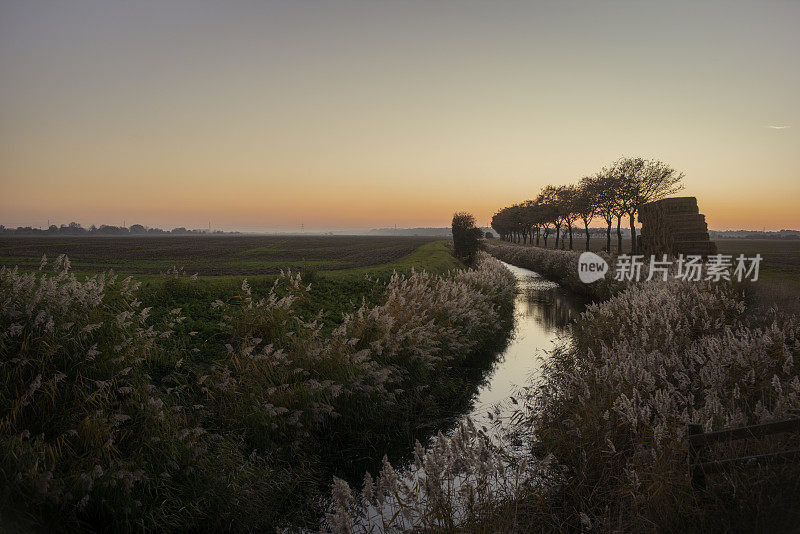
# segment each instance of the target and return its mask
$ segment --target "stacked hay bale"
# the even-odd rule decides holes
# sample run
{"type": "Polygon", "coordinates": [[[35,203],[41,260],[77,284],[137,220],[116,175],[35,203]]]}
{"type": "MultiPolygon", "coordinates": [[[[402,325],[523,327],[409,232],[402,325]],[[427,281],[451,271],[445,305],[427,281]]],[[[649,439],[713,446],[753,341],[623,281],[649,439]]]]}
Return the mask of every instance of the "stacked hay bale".
{"type": "Polygon", "coordinates": [[[705,256],[716,253],[716,244],[710,241],[705,216],[699,213],[696,197],[675,197],[647,203],[639,210],[638,219],[643,226],[637,242],[639,253],[648,256],[652,254],[659,255],[665,253],[674,256],[681,254],[688,255],[700,255],[705,256]]]}

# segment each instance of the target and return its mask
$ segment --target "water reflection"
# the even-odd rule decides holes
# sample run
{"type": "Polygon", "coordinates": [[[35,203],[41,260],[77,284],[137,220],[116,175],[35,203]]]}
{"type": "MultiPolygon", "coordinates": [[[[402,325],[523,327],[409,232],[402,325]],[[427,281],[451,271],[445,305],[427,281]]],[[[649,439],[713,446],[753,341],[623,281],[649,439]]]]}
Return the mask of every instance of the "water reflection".
{"type": "MultiPolygon", "coordinates": [[[[430,442],[436,432],[451,433],[465,417],[470,416],[479,427],[487,428],[490,436],[495,434],[486,412],[498,413],[499,419],[505,419],[513,412],[513,406],[507,399],[527,383],[541,369],[541,359],[555,343],[567,339],[571,324],[585,308],[586,303],[562,289],[558,284],[548,281],[533,271],[505,264],[517,278],[518,290],[514,307],[514,329],[511,338],[495,353],[487,354],[485,359],[465,365],[458,371],[465,374],[467,386],[463,394],[454,397],[448,414],[430,424],[417,428],[418,438],[422,443],[430,442]]],[[[413,477],[407,469],[410,465],[413,440],[405,439],[388,448],[380,447],[396,467],[400,467],[400,475],[410,481],[413,477]]],[[[342,461],[349,464],[344,472],[355,474],[349,482],[359,485],[365,471],[378,472],[380,455],[368,455],[355,462],[340,460],[339,467],[343,468],[342,461]]]]}
{"type": "Polygon", "coordinates": [[[565,330],[568,326],[580,313],[583,309],[584,305],[578,302],[576,298],[566,294],[561,287],[550,282],[536,277],[529,277],[521,282],[524,286],[517,300],[516,311],[520,320],[533,321],[541,325],[542,329],[548,333],[559,333],[565,330]]]}
{"type": "MultiPolygon", "coordinates": [[[[504,452],[517,456],[527,454],[525,444],[505,441],[503,431],[491,422],[508,421],[515,409],[515,404],[508,400],[519,388],[524,387],[541,368],[542,358],[555,343],[567,341],[572,323],[584,309],[586,303],[563,290],[558,284],[548,281],[533,271],[505,264],[517,279],[518,291],[514,306],[514,330],[511,338],[496,358],[490,369],[483,371],[483,377],[473,398],[471,409],[462,412],[452,419],[456,423],[468,416],[493,440],[504,445],[504,452]],[[494,414],[490,419],[488,412],[494,414]]],[[[406,463],[406,468],[400,470],[399,475],[411,485],[419,475],[406,463]]],[[[456,493],[461,486],[457,477],[451,483],[456,493]]],[[[448,434],[453,435],[455,425],[451,425],[448,434]]],[[[383,520],[391,519],[384,515],[383,520]]]]}
{"type": "Polygon", "coordinates": [[[486,412],[500,406],[499,418],[503,419],[513,411],[513,404],[506,401],[521,387],[525,386],[529,380],[541,368],[541,357],[560,340],[566,339],[571,324],[585,308],[585,303],[556,284],[545,279],[533,271],[504,264],[517,277],[518,291],[514,306],[514,328],[512,334],[503,344],[492,351],[471,361],[463,362],[456,371],[461,381],[459,390],[449,392],[447,400],[439,399],[441,411],[437,416],[417,425],[401,436],[387,435],[387,441],[374,444],[376,454],[353,455],[348,447],[343,446],[348,434],[345,430],[332,441],[340,446],[330,449],[331,465],[337,465],[337,476],[348,478],[352,482],[359,483],[365,471],[375,472],[380,469],[380,460],[385,453],[396,467],[410,462],[414,440],[426,444],[440,431],[446,434],[451,433],[465,417],[470,416],[479,426],[492,427],[486,412]]]}
{"type": "Polygon", "coordinates": [[[519,388],[525,385],[541,369],[541,357],[560,340],[566,340],[572,323],[585,308],[586,302],[567,292],[557,284],[543,278],[535,272],[505,264],[517,278],[519,290],[515,303],[515,327],[513,337],[499,357],[475,396],[470,416],[479,421],[484,420],[487,410],[499,404],[504,412],[509,409],[505,402],[519,388]]]}

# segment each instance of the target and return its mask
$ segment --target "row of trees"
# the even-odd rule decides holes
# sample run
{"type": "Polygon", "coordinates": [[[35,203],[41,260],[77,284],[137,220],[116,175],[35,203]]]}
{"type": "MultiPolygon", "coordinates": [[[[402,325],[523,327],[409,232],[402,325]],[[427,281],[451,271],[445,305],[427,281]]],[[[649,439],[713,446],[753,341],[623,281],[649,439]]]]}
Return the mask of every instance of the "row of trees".
{"type": "Polygon", "coordinates": [[[62,235],[79,236],[104,235],[204,235],[213,233],[217,235],[230,233],[217,230],[212,232],[202,229],[195,229],[191,230],[184,227],[173,228],[172,230],[165,230],[158,228],[151,228],[138,224],[131,225],[131,227],[106,225],[97,226],[93,225],[86,229],[78,223],[72,222],[67,225],[51,225],[46,229],[41,229],[28,226],[24,227],[10,228],[0,225],[0,234],[27,235],[62,235]]]}
{"type": "Polygon", "coordinates": [[[661,161],[638,158],[622,158],[594,175],[582,178],[578,184],[557,186],[547,185],[534,199],[504,208],[493,216],[491,226],[504,240],[536,244],[547,247],[548,237],[553,233],[555,239],[554,248],[566,248],[567,236],[569,249],[573,249],[573,230],[578,223],[584,227],[587,251],[590,244],[589,226],[592,221],[603,220],[606,231],[606,251],[611,251],[612,225],[616,222],[618,251],[622,250],[622,220],[628,216],[631,234],[631,253],[636,253],[636,237],[635,218],[641,207],[646,203],[664,198],[675,193],[683,188],[682,181],[684,175],[661,161]]]}

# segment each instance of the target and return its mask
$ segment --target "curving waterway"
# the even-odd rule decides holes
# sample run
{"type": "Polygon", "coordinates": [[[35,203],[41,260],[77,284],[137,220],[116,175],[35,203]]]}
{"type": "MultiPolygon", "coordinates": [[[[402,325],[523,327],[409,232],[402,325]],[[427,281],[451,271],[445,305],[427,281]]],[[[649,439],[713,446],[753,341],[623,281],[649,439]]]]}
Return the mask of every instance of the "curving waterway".
{"type": "Polygon", "coordinates": [[[471,410],[464,415],[476,421],[484,421],[488,411],[498,408],[500,417],[506,416],[511,408],[507,399],[538,374],[546,353],[561,339],[569,335],[570,325],[585,309],[586,301],[570,293],[556,283],[548,280],[533,271],[502,262],[517,278],[518,291],[514,306],[514,330],[510,340],[485,376],[484,381],[475,394],[471,410]]]}
{"type": "MultiPolygon", "coordinates": [[[[495,433],[490,420],[507,419],[516,408],[508,399],[539,374],[543,360],[554,345],[568,339],[571,325],[585,308],[586,302],[565,290],[556,283],[545,279],[536,272],[504,263],[517,279],[517,292],[514,305],[514,325],[512,335],[488,365],[479,370],[481,378],[469,402],[454,407],[449,417],[428,429],[428,439],[432,440],[437,431],[450,434],[457,425],[468,417],[487,430],[489,437],[495,433]]],[[[399,468],[399,476],[411,481],[415,478],[408,459],[413,449],[409,449],[410,444],[405,443],[396,454],[393,464],[399,468]]],[[[361,518],[356,521],[364,527],[369,527],[370,520],[361,518]]]]}
{"type": "MultiPolygon", "coordinates": [[[[514,324],[511,336],[499,351],[480,367],[474,369],[476,380],[473,384],[474,392],[452,407],[452,411],[445,417],[425,428],[419,438],[424,444],[426,440],[432,440],[439,431],[448,434],[462,421],[469,417],[477,424],[488,429],[492,428],[488,412],[492,413],[492,419],[506,419],[516,407],[508,399],[539,373],[543,359],[554,345],[569,336],[570,326],[585,308],[586,301],[570,293],[557,284],[544,278],[534,271],[503,263],[516,277],[518,290],[514,305],[514,324]]],[[[401,477],[410,476],[406,470],[410,463],[414,444],[404,440],[387,453],[391,462],[398,468],[401,477]]],[[[380,457],[369,458],[370,471],[375,474],[380,468],[380,457]]],[[[359,483],[366,465],[361,463],[355,470],[352,482],[359,483]]]]}

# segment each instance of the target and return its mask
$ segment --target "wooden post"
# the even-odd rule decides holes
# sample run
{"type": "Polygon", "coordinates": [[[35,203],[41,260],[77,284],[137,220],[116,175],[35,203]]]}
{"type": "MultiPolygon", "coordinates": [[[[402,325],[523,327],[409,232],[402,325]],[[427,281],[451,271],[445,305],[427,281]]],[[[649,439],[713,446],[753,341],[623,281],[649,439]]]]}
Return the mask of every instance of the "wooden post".
{"type": "Polygon", "coordinates": [[[691,482],[692,486],[695,490],[704,491],[706,488],[706,482],[705,473],[700,465],[705,461],[707,445],[704,441],[700,446],[696,445],[694,440],[690,439],[694,435],[698,435],[703,433],[702,427],[697,424],[690,424],[688,429],[689,437],[689,459],[691,475],[691,482]]]}

